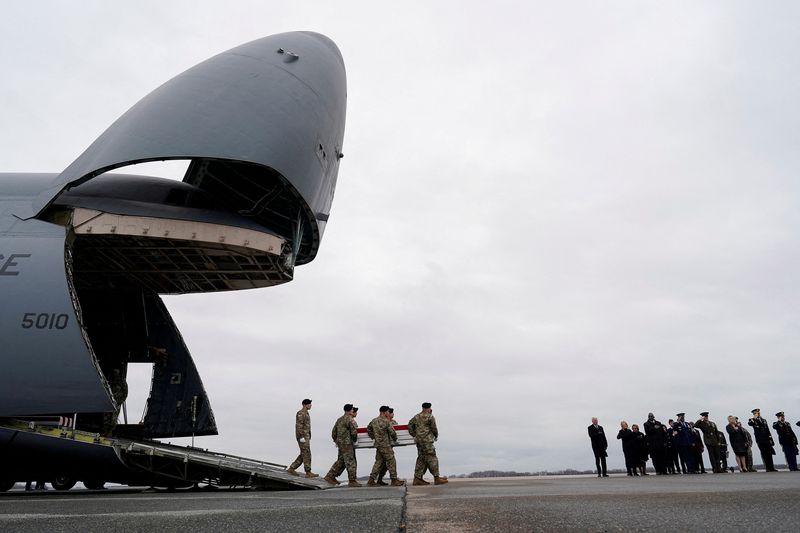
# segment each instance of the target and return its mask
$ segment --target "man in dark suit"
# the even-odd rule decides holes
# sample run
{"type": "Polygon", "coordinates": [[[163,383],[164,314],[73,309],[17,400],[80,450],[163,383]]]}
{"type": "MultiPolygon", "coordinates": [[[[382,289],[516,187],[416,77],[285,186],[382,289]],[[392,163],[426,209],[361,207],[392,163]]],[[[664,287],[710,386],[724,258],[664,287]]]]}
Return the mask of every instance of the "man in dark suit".
{"type": "Polygon", "coordinates": [[[602,426],[598,425],[598,419],[595,417],[592,418],[592,424],[588,428],[588,434],[591,440],[591,443],[595,458],[598,477],[608,477],[606,462],[608,443],[602,426]]]}

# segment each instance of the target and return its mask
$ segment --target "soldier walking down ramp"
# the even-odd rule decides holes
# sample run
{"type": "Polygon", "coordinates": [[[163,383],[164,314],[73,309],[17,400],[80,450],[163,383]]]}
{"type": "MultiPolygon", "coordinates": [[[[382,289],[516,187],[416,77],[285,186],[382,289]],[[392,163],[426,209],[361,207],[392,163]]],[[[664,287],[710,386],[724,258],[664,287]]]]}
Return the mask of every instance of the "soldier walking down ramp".
{"type": "Polygon", "coordinates": [[[344,412],[343,416],[338,419],[333,427],[331,436],[338,449],[338,458],[324,478],[327,482],[337,485],[340,483],[336,479],[346,468],[349,481],[348,486],[353,487],[361,487],[362,485],[357,480],[357,467],[354,444],[357,439],[357,425],[355,418],[357,409],[351,404],[345,404],[343,408],[344,412]]]}
{"type": "Polygon", "coordinates": [[[379,407],[379,416],[373,419],[367,426],[367,432],[370,438],[374,440],[376,451],[376,459],[369,478],[368,486],[380,486],[376,480],[381,475],[384,468],[388,470],[391,480],[391,486],[403,486],[405,482],[398,479],[394,452],[391,446],[392,442],[397,442],[397,435],[390,422],[388,405],[379,407]]]}
{"type": "Polygon", "coordinates": [[[434,484],[438,485],[448,483],[447,478],[440,476],[438,459],[435,448],[434,443],[438,438],[438,431],[434,417],[432,413],[431,403],[425,401],[422,405],[422,411],[411,419],[408,424],[408,430],[410,435],[415,438],[418,451],[413,485],[430,485],[423,478],[427,469],[434,475],[434,484]]]}
{"type": "Polygon", "coordinates": [[[288,467],[287,472],[293,475],[299,475],[295,470],[302,464],[304,467],[306,478],[313,478],[319,476],[311,471],[311,452],[310,448],[311,432],[311,424],[309,411],[312,407],[312,400],[305,398],[302,402],[302,407],[296,414],[295,435],[300,451],[300,453],[293,463],[288,467]]]}

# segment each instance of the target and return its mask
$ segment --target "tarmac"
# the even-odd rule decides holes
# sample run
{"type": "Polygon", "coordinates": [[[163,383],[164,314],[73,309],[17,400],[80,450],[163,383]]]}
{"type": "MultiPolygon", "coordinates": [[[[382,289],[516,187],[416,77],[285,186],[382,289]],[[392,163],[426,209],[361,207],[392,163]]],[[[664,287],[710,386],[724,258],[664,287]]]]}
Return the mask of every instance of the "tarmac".
{"type": "Polygon", "coordinates": [[[797,531],[800,518],[800,473],[786,471],[777,473],[725,474],[632,477],[613,475],[608,478],[573,476],[455,479],[446,485],[368,488],[338,488],[321,491],[290,491],[276,492],[241,490],[154,492],[141,489],[110,488],[103,491],[29,492],[14,490],[0,495],[0,531],[51,532],[209,531],[276,531],[429,532],[548,531],[640,531],[651,530],[700,531],[797,531]]]}

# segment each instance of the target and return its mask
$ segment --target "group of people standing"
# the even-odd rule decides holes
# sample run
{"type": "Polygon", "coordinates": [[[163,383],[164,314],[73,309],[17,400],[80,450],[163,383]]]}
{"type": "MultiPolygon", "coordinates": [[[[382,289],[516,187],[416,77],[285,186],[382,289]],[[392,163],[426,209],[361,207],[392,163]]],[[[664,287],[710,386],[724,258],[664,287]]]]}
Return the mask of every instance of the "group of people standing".
{"type": "MultiPolygon", "coordinates": [[[[636,423],[629,427],[627,421],[621,421],[617,439],[621,440],[628,476],[647,475],[646,463],[649,458],[657,474],[689,474],[706,473],[702,452],[707,451],[711,471],[715,473],[728,473],[728,441],[725,435],[709,417],[709,412],[702,412],[697,422],[685,422],[685,413],[678,413],[675,420],[670,419],[666,425],[657,420],[653,413],[649,413],[642,432],[636,423]]],[[[737,417],[730,415],[725,429],[740,472],[755,472],[752,457],[753,436],[739,421],[737,417]]],[[[752,428],[766,471],[776,471],[772,457],[775,453],[774,443],[768,422],[760,416],[760,409],[753,409],[748,424],[752,428]]],[[[797,471],[798,440],[789,422],[785,421],[784,412],[778,412],[772,427],[776,432],[790,471],[797,471]]],[[[608,477],[606,462],[608,444],[603,427],[598,424],[597,418],[593,417],[588,432],[595,458],[598,477],[608,477]]]]}
{"type": "MultiPolygon", "coordinates": [[[[367,426],[367,435],[373,440],[376,451],[375,462],[369,477],[368,486],[403,486],[406,482],[398,478],[393,446],[397,441],[394,419],[394,408],[384,405],[379,407],[379,414],[367,426]],[[383,477],[388,473],[390,477],[390,483],[383,482],[383,477]]],[[[423,477],[428,470],[434,477],[434,484],[438,485],[448,483],[447,477],[440,476],[439,466],[434,443],[438,438],[438,431],[430,402],[423,402],[421,411],[408,422],[408,432],[414,439],[418,450],[413,485],[430,485],[423,477]]],[[[349,403],[343,406],[344,413],[333,426],[331,436],[338,449],[338,458],[323,479],[333,485],[341,484],[336,478],[347,470],[349,487],[359,487],[363,485],[357,481],[357,464],[354,446],[358,438],[358,426],[356,419],[358,408],[349,403]]],[[[288,474],[299,475],[296,470],[302,465],[305,471],[305,477],[310,478],[319,477],[311,470],[311,424],[309,412],[312,406],[311,399],[303,399],[301,409],[296,413],[295,437],[301,452],[287,470],[288,474]]]]}

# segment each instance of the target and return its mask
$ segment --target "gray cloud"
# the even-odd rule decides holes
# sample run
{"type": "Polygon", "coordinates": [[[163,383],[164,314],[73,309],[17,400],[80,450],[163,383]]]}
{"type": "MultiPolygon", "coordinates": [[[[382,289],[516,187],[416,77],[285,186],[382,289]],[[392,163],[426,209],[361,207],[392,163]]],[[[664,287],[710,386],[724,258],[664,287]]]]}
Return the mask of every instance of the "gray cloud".
{"type": "MultiPolygon", "coordinates": [[[[206,382],[222,435],[198,440],[203,446],[282,462],[295,456],[290,424],[300,398],[313,397],[315,469],[324,470],[336,455],[326,436],[344,401],[361,403],[363,424],[377,405],[388,402],[407,420],[424,400],[432,401],[443,433],[438,446],[444,470],[454,473],[493,468],[532,470],[593,466],[584,427],[595,414],[613,437],[619,420],[642,421],[651,409],[664,421],[679,410],[694,415],[707,408],[720,425],[729,412],[744,418],[754,406],[800,418],[800,390],[793,376],[800,347],[798,302],[798,137],[797,6],[782,1],[756,7],[747,3],[595,4],[416,2],[387,6],[355,1],[339,7],[320,2],[275,9],[260,3],[138,2],[135,7],[88,2],[4,8],[0,62],[3,73],[0,143],[5,171],[60,171],[106,127],[145,93],[196,62],[247,40],[287,30],[309,29],[328,34],[341,46],[348,71],[348,124],[336,199],[320,255],[289,284],[265,290],[166,298],[206,382]]],[[[400,467],[408,476],[415,452],[399,450],[400,467]]],[[[612,441],[610,464],[622,465],[622,454],[612,441]]],[[[147,395],[144,380],[132,394],[147,395]]]]}

